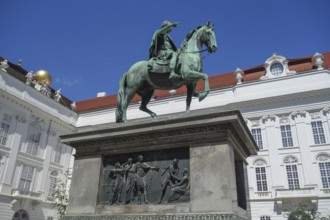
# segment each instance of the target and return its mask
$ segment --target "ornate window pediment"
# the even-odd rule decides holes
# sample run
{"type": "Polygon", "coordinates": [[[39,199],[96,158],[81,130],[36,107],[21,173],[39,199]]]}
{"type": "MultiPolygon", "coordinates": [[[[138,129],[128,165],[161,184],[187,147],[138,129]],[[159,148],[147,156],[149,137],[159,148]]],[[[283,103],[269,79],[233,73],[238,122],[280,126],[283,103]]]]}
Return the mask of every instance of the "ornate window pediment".
{"type": "Polygon", "coordinates": [[[259,158],[255,160],[253,164],[255,166],[266,166],[267,164],[265,160],[263,159],[259,158]]]}
{"type": "Polygon", "coordinates": [[[266,74],[259,79],[268,79],[285,76],[290,75],[292,75],[296,73],[296,71],[290,71],[288,67],[288,62],[285,57],[278,55],[275,53],[273,53],[272,56],[267,59],[264,65],[266,72],[266,74]]]}
{"type": "Polygon", "coordinates": [[[292,156],[288,156],[284,158],[283,162],[286,163],[298,163],[298,159],[296,157],[292,156]]]}

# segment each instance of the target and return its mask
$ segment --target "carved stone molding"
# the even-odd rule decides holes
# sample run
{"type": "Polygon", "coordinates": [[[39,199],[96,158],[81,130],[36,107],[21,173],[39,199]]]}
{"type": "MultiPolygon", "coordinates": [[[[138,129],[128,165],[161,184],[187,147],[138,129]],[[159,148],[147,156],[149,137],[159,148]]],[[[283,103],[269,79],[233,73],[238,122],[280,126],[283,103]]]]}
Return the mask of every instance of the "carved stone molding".
{"type": "Polygon", "coordinates": [[[235,214],[168,214],[164,215],[101,215],[89,216],[91,215],[85,216],[65,216],[61,219],[66,220],[119,220],[231,220],[233,219],[238,220],[242,220],[246,219],[242,217],[235,214]]]}
{"type": "Polygon", "coordinates": [[[19,122],[23,124],[25,124],[27,120],[26,119],[25,117],[20,115],[16,115],[16,117],[15,117],[17,122],[19,122]]]}
{"type": "Polygon", "coordinates": [[[324,107],[322,110],[323,114],[325,115],[330,113],[330,106],[326,106],[328,107],[324,107]]]}
{"type": "Polygon", "coordinates": [[[163,138],[170,138],[176,136],[185,135],[189,134],[189,135],[193,134],[206,133],[214,131],[218,131],[227,129],[231,129],[230,127],[223,125],[210,125],[208,126],[204,126],[189,128],[178,129],[165,131],[161,131],[152,133],[148,133],[143,135],[131,135],[128,137],[117,137],[108,139],[104,139],[82,142],[84,143],[79,143],[71,144],[71,146],[76,147],[88,147],[100,145],[116,144],[120,144],[140,141],[163,138]]]}
{"type": "Polygon", "coordinates": [[[305,117],[307,112],[305,111],[295,111],[291,113],[292,118],[296,118],[298,116],[305,117]]]}
{"type": "Polygon", "coordinates": [[[321,116],[320,112],[309,112],[309,113],[311,117],[311,119],[320,119],[321,117],[321,116]]]}
{"type": "Polygon", "coordinates": [[[281,116],[279,120],[281,124],[286,124],[290,122],[290,120],[288,116],[281,116]]]}
{"type": "Polygon", "coordinates": [[[283,162],[286,163],[297,163],[298,161],[296,157],[292,156],[288,156],[284,158],[283,162]]]}
{"type": "Polygon", "coordinates": [[[267,165],[267,164],[264,159],[259,159],[261,158],[257,159],[254,161],[254,166],[263,166],[267,165]]]}
{"type": "Polygon", "coordinates": [[[260,120],[251,120],[251,126],[254,127],[259,127],[260,125],[260,120]]]}
{"type": "Polygon", "coordinates": [[[51,129],[52,130],[50,130],[47,132],[49,136],[55,137],[57,135],[56,131],[51,129]]]}
{"type": "Polygon", "coordinates": [[[262,116],[262,121],[267,121],[268,120],[275,121],[276,120],[276,116],[274,115],[264,115],[266,116],[262,116]]]}
{"type": "Polygon", "coordinates": [[[319,161],[326,161],[330,159],[330,156],[327,154],[321,154],[317,156],[316,160],[319,161]]]}

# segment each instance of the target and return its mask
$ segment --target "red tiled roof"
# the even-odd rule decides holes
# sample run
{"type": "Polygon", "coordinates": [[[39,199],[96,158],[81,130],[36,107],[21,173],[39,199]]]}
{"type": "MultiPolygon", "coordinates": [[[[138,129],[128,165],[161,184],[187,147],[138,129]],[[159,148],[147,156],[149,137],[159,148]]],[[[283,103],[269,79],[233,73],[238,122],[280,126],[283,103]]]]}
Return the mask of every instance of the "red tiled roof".
{"type": "MultiPolygon", "coordinates": [[[[117,100],[117,95],[109,95],[111,96],[102,97],[81,101],[76,103],[77,108],[76,109],[77,113],[108,108],[116,106],[117,100]]],[[[234,72],[227,72],[229,73],[220,74],[209,77],[210,89],[218,89],[230,86],[234,86],[237,82],[234,72]]],[[[293,70],[299,73],[317,68],[313,64],[312,59],[312,55],[307,57],[300,58],[294,59],[288,59],[289,70],[293,70]]],[[[259,80],[261,76],[265,75],[265,70],[262,64],[256,67],[244,70],[243,82],[259,80]]],[[[155,96],[158,98],[162,98],[170,96],[169,92],[166,90],[155,90],[155,96]]],[[[323,53],[324,57],[323,62],[324,60],[323,67],[326,68],[330,68],[330,52],[326,52],[328,53],[323,53]]],[[[184,86],[176,90],[176,95],[181,95],[186,93],[186,87],[184,86]]],[[[201,80],[197,83],[196,90],[199,91],[204,90],[204,84],[201,80]]],[[[132,103],[136,103],[142,99],[136,94],[131,102],[132,103]]]]}

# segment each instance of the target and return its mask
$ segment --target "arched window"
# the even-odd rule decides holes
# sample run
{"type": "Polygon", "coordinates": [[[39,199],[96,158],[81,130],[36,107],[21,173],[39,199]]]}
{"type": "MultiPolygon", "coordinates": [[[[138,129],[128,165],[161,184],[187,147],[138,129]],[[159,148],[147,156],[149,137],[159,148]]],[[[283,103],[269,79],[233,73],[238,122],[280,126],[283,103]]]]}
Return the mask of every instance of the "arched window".
{"type": "Polygon", "coordinates": [[[29,218],[28,213],[23,209],[22,209],[18,210],[18,211],[14,213],[12,220],[29,220],[29,218]]]}
{"type": "Polygon", "coordinates": [[[330,156],[327,154],[321,154],[317,156],[317,160],[319,165],[320,174],[322,183],[322,187],[325,188],[329,189],[330,187],[330,156]]]}
{"type": "Polygon", "coordinates": [[[278,62],[273,63],[270,67],[270,70],[271,74],[276,75],[280,75],[283,71],[284,69],[282,64],[278,62]]]}
{"type": "Polygon", "coordinates": [[[298,160],[293,156],[288,156],[284,158],[284,161],[287,175],[288,185],[289,189],[298,189],[300,188],[298,170],[297,164],[298,160]]]}

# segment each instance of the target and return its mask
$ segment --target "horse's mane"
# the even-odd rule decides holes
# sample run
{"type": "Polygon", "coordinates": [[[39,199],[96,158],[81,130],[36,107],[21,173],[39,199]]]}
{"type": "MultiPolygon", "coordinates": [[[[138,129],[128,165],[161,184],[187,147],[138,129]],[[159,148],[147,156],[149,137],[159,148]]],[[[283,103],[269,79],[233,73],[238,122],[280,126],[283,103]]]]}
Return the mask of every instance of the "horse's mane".
{"type": "Polygon", "coordinates": [[[199,26],[195,28],[187,34],[185,38],[180,47],[180,50],[183,50],[186,46],[188,42],[197,30],[198,30],[204,26],[199,26]]]}

